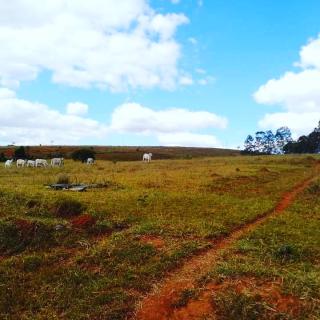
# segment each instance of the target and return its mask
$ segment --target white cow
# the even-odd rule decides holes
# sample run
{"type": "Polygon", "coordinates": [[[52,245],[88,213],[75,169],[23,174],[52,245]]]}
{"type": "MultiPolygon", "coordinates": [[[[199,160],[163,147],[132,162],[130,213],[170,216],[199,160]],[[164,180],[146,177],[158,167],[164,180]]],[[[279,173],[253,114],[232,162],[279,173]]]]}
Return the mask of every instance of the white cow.
{"type": "Polygon", "coordinates": [[[60,167],[64,165],[64,158],[53,158],[51,161],[51,165],[52,167],[56,167],[56,166],[60,167]]]}
{"type": "Polygon", "coordinates": [[[12,166],[13,160],[13,159],[9,160],[6,160],[5,163],[5,168],[10,167],[12,166]]]}
{"type": "Polygon", "coordinates": [[[87,164],[90,165],[94,164],[94,159],[92,158],[88,158],[87,160],[87,164]]]}
{"type": "Polygon", "coordinates": [[[20,159],[19,158],[16,162],[16,166],[19,167],[24,167],[26,163],[26,160],[20,159]]]}
{"type": "Polygon", "coordinates": [[[35,166],[38,167],[47,167],[48,165],[48,164],[47,160],[43,159],[36,159],[35,162],[35,166]]]}
{"type": "Polygon", "coordinates": [[[150,162],[152,157],[152,153],[145,153],[143,156],[143,162],[150,162]]]}
{"type": "Polygon", "coordinates": [[[33,160],[27,160],[27,167],[35,167],[35,161],[33,160]]]}

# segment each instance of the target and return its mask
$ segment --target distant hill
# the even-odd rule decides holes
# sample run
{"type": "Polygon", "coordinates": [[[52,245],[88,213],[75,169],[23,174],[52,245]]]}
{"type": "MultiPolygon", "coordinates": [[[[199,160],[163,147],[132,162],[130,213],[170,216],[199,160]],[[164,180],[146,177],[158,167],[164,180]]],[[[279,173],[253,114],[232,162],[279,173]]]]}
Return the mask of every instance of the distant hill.
{"type": "MultiPolygon", "coordinates": [[[[153,153],[153,159],[186,159],[198,157],[227,156],[233,156],[241,154],[238,150],[211,148],[172,147],[161,147],[149,146],[137,147],[132,146],[128,147],[120,146],[29,146],[24,148],[28,155],[33,158],[49,158],[59,156],[66,158],[70,158],[72,153],[76,150],[86,148],[93,150],[96,154],[96,158],[99,159],[114,161],[130,161],[141,160],[143,153],[153,153]]],[[[11,158],[16,148],[15,146],[4,146],[0,148],[0,154],[4,153],[6,157],[11,158]]]]}

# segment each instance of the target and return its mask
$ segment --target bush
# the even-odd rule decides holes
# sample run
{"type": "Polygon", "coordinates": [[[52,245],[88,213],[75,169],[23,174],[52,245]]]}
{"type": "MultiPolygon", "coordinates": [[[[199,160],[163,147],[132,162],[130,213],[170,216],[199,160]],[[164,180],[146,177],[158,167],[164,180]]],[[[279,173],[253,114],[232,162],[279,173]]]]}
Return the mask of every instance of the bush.
{"type": "Polygon", "coordinates": [[[19,146],[21,147],[16,148],[14,152],[14,157],[17,159],[24,159],[28,158],[28,156],[26,152],[24,147],[23,146],[19,146]]]}
{"type": "Polygon", "coordinates": [[[88,158],[92,158],[95,159],[95,152],[93,150],[86,148],[82,149],[81,149],[74,151],[71,155],[72,159],[75,161],[77,161],[86,162],[88,158]]]}
{"type": "Polygon", "coordinates": [[[0,162],[4,162],[8,159],[7,158],[3,152],[1,153],[0,154],[0,162]]]}
{"type": "Polygon", "coordinates": [[[67,218],[79,215],[83,212],[85,208],[83,204],[80,202],[74,199],[70,198],[61,198],[56,201],[51,209],[51,212],[58,217],[67,218]]]}

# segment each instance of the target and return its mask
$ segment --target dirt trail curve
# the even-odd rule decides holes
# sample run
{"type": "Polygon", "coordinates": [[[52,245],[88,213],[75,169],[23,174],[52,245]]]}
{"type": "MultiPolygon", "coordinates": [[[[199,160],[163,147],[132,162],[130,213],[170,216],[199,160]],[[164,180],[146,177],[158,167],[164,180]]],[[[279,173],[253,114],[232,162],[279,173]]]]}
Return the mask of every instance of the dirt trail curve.
{"type": "Polygon", "coordinates": [[[206,251],[188,260],[178,269],[170,275],[154,288],[153,292],[146,296],[140,303],[133,318],[135,320],[189,320],[200,319],[205,311],[210,311],[210,304],[206,301],[191,302],[187,307],[180,310],[172,305],[175,300],[176,302],[182,290],[195,288],[195,281],[202,275],[211,270],[218,258],[224,250],[229,248],[236,241],[241,237],[265,222],[268,218],[276,216],[282,213],[293,202],[297,195],[308,187],[312,181],[316,179],[318,175],[314,175],[296,185],[292,190],[284,194],[282,198],[276,206],[271,210],[260,215],[246,224],[239,227],[230,233],[229,235],[214,242],[213,247],[206,251]]]}

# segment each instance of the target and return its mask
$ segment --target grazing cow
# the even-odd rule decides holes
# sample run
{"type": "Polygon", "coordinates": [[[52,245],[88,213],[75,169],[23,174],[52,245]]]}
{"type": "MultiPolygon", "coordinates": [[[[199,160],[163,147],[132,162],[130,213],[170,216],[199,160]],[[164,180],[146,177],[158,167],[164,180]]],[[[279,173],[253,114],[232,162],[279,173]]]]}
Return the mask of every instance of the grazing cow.
{"type": "Polygon", "coordinates": [[[152,157],[152,153],[145,153],[143,156],[143,162],[150,162],[152,157]]]}
{"type": "Polygon", "coordinates": [[[87,164],[90,165],[94,164],[94,159],[92,158],[88,158],[87,160],[87,164]]]}
{"type": "Polygon", "coordinates": [[[16,166],[19,167],[24,167],[26,163],[26,160],[20,159],[19,158],[16,162],[16,166]]]}
{"type": "Polygon", "coordinates": [[[35,167],[35,161],[33,160],[27,160],[27,167],[35,167]]]}
{"type": "Polygon", "coordinates": [[[53,158],[51,161],[51,166],[54,167],[60,167],[64,165],[64,158],[53,158]]]}
{"type": "Polygon", "coordinates": [[[9,160],[6,160],[5,163],[5,168],[10,167],[12,166],[13,160],[13,159],[9,160]]]}
{"type": "Polygon", "coordinates": [[[47,160],[43,159],[36,159],[35,162],[35,166],[38,167],[47,167],[48,165],[47,160]]]}

